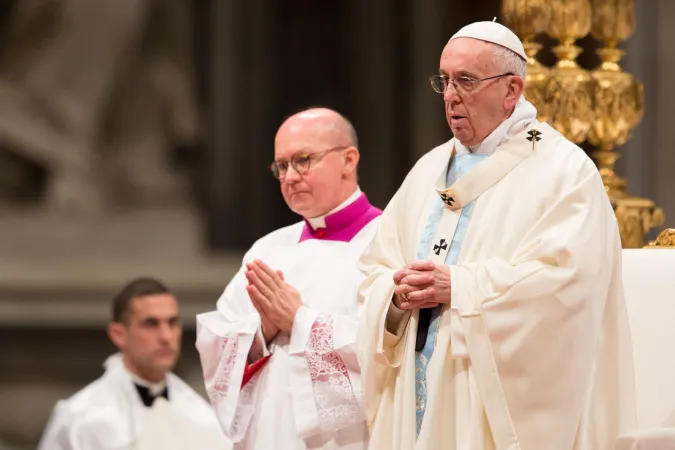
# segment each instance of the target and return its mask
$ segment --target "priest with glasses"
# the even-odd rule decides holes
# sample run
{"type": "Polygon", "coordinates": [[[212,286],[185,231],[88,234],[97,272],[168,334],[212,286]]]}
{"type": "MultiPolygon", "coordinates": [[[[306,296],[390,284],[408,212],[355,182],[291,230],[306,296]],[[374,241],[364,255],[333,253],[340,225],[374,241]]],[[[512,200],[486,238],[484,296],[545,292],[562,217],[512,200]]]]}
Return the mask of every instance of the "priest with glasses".
{"type": "Polygon", "coordinates": [[[200,353],[207,391],[223,429],[238,450],[367,449],[368,432],[362,411],[360,373],[355,350],[357,330],[357,289],[363,278],[355,263],[376,232],[381,211],[371,205],[357,185],[358,144],[354,128],[347,119],[331,109],[315,108],[293,115],[282,124],[276,135],[272,172],[279,180],[282,195],[290,209],[302,217],[302,221],[275,231],[259,239],[245,255],[241,269],[229,283],[216,305],[217,310],[198,316],[197,347],[200,353]]]}

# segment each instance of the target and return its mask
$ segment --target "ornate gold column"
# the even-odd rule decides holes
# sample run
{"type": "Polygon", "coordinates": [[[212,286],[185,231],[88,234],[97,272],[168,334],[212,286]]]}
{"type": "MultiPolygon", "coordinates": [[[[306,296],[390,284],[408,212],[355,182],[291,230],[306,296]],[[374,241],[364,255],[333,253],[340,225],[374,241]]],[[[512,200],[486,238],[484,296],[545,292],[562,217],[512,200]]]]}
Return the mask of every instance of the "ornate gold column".
{"type": "Polygon", "coordinates": [[[547,97],[547,86],[549,81],[550,69],[539,62],[535,57],[542,47],[542,45],[534,41],[535,37],[546,30],[550,17],[550,9],[547,5],[547,0],[503,0],[503,10],[504,24],[515,32],[522,41],[527,57],[527,73],[525,81],[525,97],[537,108],[539,121],[544,122],[549,121],[549,106],[547,97]]]}
{"type": "Polygon", "coordinates": [[[504,21],[522,40],[528,56],[528,74],[526,79],[525,95],[539,110],[539,120],[546,121],[577,145],[587,141],[596,148],[590,153],[597,165],[617,218],[624,248],[639,248],[644,246],[646,233],[664,222],[663,212],[651,200],[630,196],[626,190],[627,182],[615,173],[614,166],[620,155],[615,148],[624,144],[643,115],[643,86],[634,76],[621,70],[619,62],[625,52],[616,46],[633,33],[635,26],[634,0],[503,0],[504,21]],[[596,51],[602,62],[599,67],[590,72],[577,64],[576,59],[582,50],[574,42],[589,33],[604,46],[596,51]],[[535,57],[541,46],[531,40],[542,30],[560,42],[552,50],[559,60],[550,70],[538,62],[535,57]]]}
{"type": "Polygon", "coordinates": [[[635,126],[641,121],[644,109],[643,83],[621,69],[619,62],[625,52],[617,47],[620,42],[627,39],[633,32],[635,27],[634,0],[614,0],[610,2],[603,0],[592,0],[593,9],[591,34],[593,38],[603,43],[603,47],[596,51],[602,62],[599,67],[592,72],[593,87],[594,120],[587,140],[598,149],[590,154],[597,164],[611,202],[615,209],[624,248],[639,248],[645,246],[644,235],[653,228],[662,225],[664,219],[662,210],[656,207],[652,200],[630,196],[626,190],[627,182],[615,173],[614,166],[620,155],[614,150],[626,142],[635,126]]]}
{"type": "Polygon", "coordinates": [[[576,59],[581,52],[581,48],[574,45],[575,41],[587,35],[591,26],[591,6],[589,0],[549,0],[547,4],[551,14],[547,30],[547,34],[560,42],[552,50],[558,60],[551,71],[551,75],[547,88],[547,97],[550,103],[550,116],[549,123],[573,142],[578,144],[584,142],[593,123],[594,113],[592,103],[592,94],[593,84],[590,74],[576,63],[576,59]]]}

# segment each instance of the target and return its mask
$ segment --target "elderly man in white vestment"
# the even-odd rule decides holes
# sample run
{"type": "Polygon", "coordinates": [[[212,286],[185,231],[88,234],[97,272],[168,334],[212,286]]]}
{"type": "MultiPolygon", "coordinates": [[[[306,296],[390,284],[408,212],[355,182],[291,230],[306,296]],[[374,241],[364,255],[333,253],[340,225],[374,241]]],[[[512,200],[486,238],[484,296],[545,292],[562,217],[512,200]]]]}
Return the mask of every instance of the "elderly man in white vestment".
{"type": "Polygon", "coordinates": [[[230,444],[220,429],[215,414],[207,401],[171,372],[179,356],[182,331],[177,300],[164,284],[152,278],[139,278],[128,283],[113,299],[112,320],[108,328],[109,337],[121,352],[108,358],[104,375],[71,397],[57,403],[38,448],[44,450],[221,450],[230,448],[230,444]]]}
{"type": "Polygon", "coordinates": [[[584,152],[547,124],[536,121],[536,109],[522,96],[527,59],[520,41],[509,29],[491,21],[467,25],[451,38],[440,55],[439,74],[431,77],[432,88],[444,97],[446,118],[455,138],[427,153],[417,162],[383,213],[379,231],[359,263],[367,277],[359,291],[364,313],[359,342],[365,410],[371,430],[371,448],[378,450],[442,449],[447,450],[610,450],[617,435],[634,423],[632,356],[621,279],[621,244],[616,221],[597,169],[584,152]]]}
{"type": "Polygon", "coordinates": [[[355,347],[358,326],[357,311],[357,291],[363,277],[355,263],[375,233],[381,212],[369,203],[357,185],[357,164],[359,160],[356,133],[347,119],[331,109],[314,108],[293,115],[284,122],[276,134],[272,172],[279,179],[282,195],[291,210],[302,216],[304,220],[266,235],[257,241],[244,257],[242,267],[228,285],[217,303],[217,310],[198,316],[197,348],[200,352],[207,390],[223,428],[239,450],[366,449],[368,441],[368,430],[362,413],[360,376],[355,347]]]}

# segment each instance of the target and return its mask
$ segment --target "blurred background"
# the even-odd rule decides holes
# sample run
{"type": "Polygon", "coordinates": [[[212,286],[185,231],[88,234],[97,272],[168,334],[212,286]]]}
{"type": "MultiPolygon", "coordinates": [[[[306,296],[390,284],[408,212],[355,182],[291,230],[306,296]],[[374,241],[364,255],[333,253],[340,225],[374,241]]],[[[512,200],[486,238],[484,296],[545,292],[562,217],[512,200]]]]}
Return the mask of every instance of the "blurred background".
{"type": "MultiPolygon", "coordinates": [[[[305,107],[324,106],[336,109],[353,121],[359,136],[361,155],[361,186],[373,203],[383,209],[417,158],[451,137],[443,115],[442,99],[429,88],[428,77],[436,72],[441,49],[452,34],[471,21],[503,19],[502,0],[353,0],[331,1],[285,0],[6,0],[0,2],[0,449],[34,449],[55,401],[70,395],[101,374],[103,360],[114,351],[105,334],[110,298],[130,278],[142,275],[158,276],[177,292],[185,325],[184,352],[176,372],[203,394],[200,367],[194,347],[196,313],[210,310],[238,266],[244,251],[261,235],[299,219],[288,211],[268,167],[273,157],[273,137],[284,118],[305,107]]],[[[668,217],[675,217],[675,97],[673,43],[675,39],[675,1],[643,0],[635,4],[635,33],[620,46],[628,51],[621,66],[644,83],[644,116],[621,151],[616,170],[627,182],[631,194],[653,200],[668,217]]],[[[578,64],[590,70],[599,64],[597,39],[580,35],[578,64]]],[[[542,34],[535,39],[545,46],[537,56],[544,65],[553,66],[552,38],[542,34]]],[[[659,229],[645,230],[652,238],[659,229]]]]}

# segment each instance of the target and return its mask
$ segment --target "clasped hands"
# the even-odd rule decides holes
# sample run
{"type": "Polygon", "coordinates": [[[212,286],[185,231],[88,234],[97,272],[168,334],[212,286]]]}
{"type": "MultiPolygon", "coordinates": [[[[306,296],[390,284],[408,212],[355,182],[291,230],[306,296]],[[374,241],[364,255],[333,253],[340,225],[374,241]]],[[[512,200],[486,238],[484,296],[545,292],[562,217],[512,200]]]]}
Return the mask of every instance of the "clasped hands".
{"type": "Polygon", "coordinates": [[[249,283],[246,288],[253,305],[261,316],[261,328],[267,344],[281,331],[290,335],[297,310],[302,306],[301,297],[297,290],[285,282],[283,272],[275,271],[263,262],[255,259],[252,263],[247,263],[245,275],[249,283]]]}
{"type": "Polygon", "coordinates": [[[401,309],[431,308],[443,303],[451,303],[451,293],[450,268],[445,265],[437,265],[430,261],[414,261],[397,271],[393,276],[393,280],[396,286],[393,300],[396,306],[401,309]]]}

